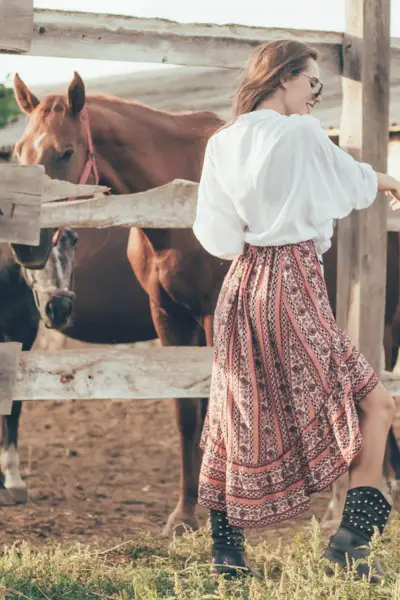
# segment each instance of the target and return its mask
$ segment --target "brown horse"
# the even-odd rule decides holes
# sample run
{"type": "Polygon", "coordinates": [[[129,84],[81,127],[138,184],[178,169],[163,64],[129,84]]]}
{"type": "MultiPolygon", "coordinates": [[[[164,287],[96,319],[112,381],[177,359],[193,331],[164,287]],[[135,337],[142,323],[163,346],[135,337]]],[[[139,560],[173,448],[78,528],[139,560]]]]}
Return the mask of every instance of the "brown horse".
{"type": "MultiPolygon", "coordinates": [[[[115,228],[106,232],[80,231],[80,244],[76,267],[76,324],[66,333],[78,339],[102,342],[136,341],[151,338],[155,331],[163,345],[203,345],[212,343],[212,321],[218,293],[229,264],[207,254],[198,243],[191,230],[130,229],[129,237],[123,228],[115,228]],[[126,255],[135,274],[128,273],[126,255]],[[151,315],[152,324],[147,323],[151,315]]],[[[74,182],[79,181],[88,153],[88,143],[81,117],[84,107],[88,114],[101,183],[117,194],[139,192],[165,184],[176,178],[199,181],[206,142],[212,133],[224,123],[215,114],[206,112],[189,112],[176,114],[155,110],[139,103],[98,95],[85,97],[84,83],[76,73],[65,96],[52,94],[40,102],[16,75],[14,87],[18,104],[30,117],[26,131],[15,147],[19,162],[26,164],[43,164],[49,176],[74,182]]],[[[199,467],[201,455],[198,444],[207,402],[188,398],[176,401],[177,422],[181,441],[181,489],[177,506],[169,517],[165,532],[169,533],[176,524],[183,522],[192,526],[198,525],[195,513],[199,467]]]]}

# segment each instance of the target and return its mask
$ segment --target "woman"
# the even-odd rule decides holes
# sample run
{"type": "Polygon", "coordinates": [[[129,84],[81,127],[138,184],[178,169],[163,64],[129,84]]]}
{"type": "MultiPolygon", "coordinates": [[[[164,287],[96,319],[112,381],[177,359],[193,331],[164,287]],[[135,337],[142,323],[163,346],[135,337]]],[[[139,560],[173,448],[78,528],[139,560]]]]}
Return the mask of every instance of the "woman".
{"type": "MultiPolygon", "coordinates": [[[[305,44],[293,41],[275,41],[261,46],[254,53],[237,92],[234,105],[234,120],[211,137],[207,146],[200,185],[194,233],[207,251],[217,257],[233,260],[220,292],[214,323],[214,359],[209,409],[201,443],[204,452],[199,487],[199,503],[210,508],[215,571],[235,575],[240,567],[256,575],[245,556],[243,528],[263,526],[291,518],[308,509],[311,493],[322,491],[348,470],[350,485],[340,527],[323,553],[327,559],[346,566],[346,553],[354,559],[366,556],[369,549],[359,549],[370,541],[376,525],[382,534],[391,508],[380,488],[386,440],[395,412],[394,402],[368,363],[344,333],[337,328],[327,296],[320,257],[330,246],[334,219],[343,218],[354,209],[368,208],[380,190],[390,195],[393,209],[399,207],[400,183],[388,175],[376,173],[369,164],[360,163],[332,143],[311,112],[322,96],[316,52],[305,44]]],[[[368,573],[367,565],[359,565],[358,574],[368,573]]],[[[382,576],[381,565],[374,561],[374,570],[382,576]]]]}

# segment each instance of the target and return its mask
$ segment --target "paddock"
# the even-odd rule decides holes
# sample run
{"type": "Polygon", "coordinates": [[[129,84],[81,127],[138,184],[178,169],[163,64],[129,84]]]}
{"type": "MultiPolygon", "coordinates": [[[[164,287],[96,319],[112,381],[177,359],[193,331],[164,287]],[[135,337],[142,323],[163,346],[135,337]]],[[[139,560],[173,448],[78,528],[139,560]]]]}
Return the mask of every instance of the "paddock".
{"type": "MultiPolygon", "coordinates": [[[[232,69],[241,67],[252,48],[260,42],[283,37],[289,37],[312,43],[321,52],[321,69],[338,84],[343,77],[343,101],[339,137],[340,144],[359,158],[369,161],[380,171],[386,170],[389,118],[389,64],[393,73],[400,68],[400,40],[389,40],[389,8],[386,0],[349,2],[351,13],[345,33],[248,28],[243,26],[185,25],[165,21],[34,9],[32,0],[6,0],[2,5],[3,24],[0,42],[2,51],[29,55],[100,58],[110,60],[133,60],[232,69]]],[[[110,409],[120,410],[119,418],[138,421],[172,397],[202,397],[208,393],[211,362],[211,349],[157,348],[120,348],[65,350],[50,355],[36,350],[20,356],[18,348],[8,346],[2,350],[12,353],[14,366],[11,376],[11,388],[1,394],[3,411],[9,410],[12,397],[30,401],[29,414],[40,416],[46,424],[46,412],[64,411],[53,436],[58,441],[71,413],[83,414],[106,400],[110,409]]],[[[381,345],[375,342],[383,338],[383,319],[385,288],[386,231],[400,231],[400,214],[388,212],[382,200],[361,214],[353,215],[340,227],[340,265],[338,297],[338,321],[347,330],[376,369],[380,370],[381,345]]],[[[166,186],[135,195],[103,197],[99,191],[94,199],[41,204],[40,226],[103,227],[114,225],[160,227],[190,227],[193,223],[197,186],[191,182],[176,181],[166,186]]],[[[400,395],[400,376],[381,372],[381,379],[394,395],[400,395]]],[[[143,497],[131,511],[146,510],[153,500],[144,500],[156,483],[143,483],[143,497]]],[[[28,508],[10,507],[17,515],[40,510],[40,495],[31,497],[28,508]]],[[[33,446],[30,445],[23,464],[31,484],[33,446]]],[[[79,497],[81,483],[73,484],[64,482],[70,499],[79,497]]],[[[93,452],[85,451],[87,458],[100,451],[102,427],[98,422],[98,439],[92,444],[93,452]]],[[[66,457],[70,462],[79,456],[79,450],[62,446],[66,457]]],[[[89,504],[101,505],[103,490],[90,496],[89,504]]],[[[48,476],[50,505],[57,473],[48,476]]],[[[111,443],[109,451],[118,464],[118,449],[111,443]]],[[[4,189],[0,194],[0,208],[9,200],[4,189]]],[[[102,490],[101,480],[94,478],[92,488],[102,490]]],[[[143,454],[132,457],[134,466],[143,460],[143,454]]],[[[15,168],[14,183],[20,182],[19,168],[15,168]]],[[[43,448],[43,464],[52,454],[43,448]]],[[[171,489],[165,491],[166,502],[171,502],[171,489]]],[[[32,176],[39,182],[43,175],[39,170],[32,176]]],[[[39,186],[35,196],[43,198],[43,189],[39,186]]],[[[158,510],[164,496],[161,492],[156,503],[158,510]]],[[[145,437],[149,442],[156,436],[149,431],[145,437]]],[[[392,130],[391,141],[395,143],[397,131],[392,130]]],[[[171,442],[172,425],[165,438],[171,442]]],[[[73,445],[77,446],[79,437],[72,437],[73,445]]],[[[56,506],[61,492],[57,492],[54,501],[56,506]]],[[[147,471],[146,465],[138,476],[142,477],[147,471]]],[[[171,455],[167,465],[172,465],[175,459],[171,455]]],[[[37,451],[37,468],[42,468],[37,451]]],[[[125,485],[122,471],[119,485],[125,485]]],[[[34,520],[26,526],[34,530],[34,520]]],[[[150,444],[146,459],[153,451],[150,444]]],[[[163,472],[158,464],[153,470],[163,472]]],[[[111,495],[114,486],[107,486],[111,495]]]]}

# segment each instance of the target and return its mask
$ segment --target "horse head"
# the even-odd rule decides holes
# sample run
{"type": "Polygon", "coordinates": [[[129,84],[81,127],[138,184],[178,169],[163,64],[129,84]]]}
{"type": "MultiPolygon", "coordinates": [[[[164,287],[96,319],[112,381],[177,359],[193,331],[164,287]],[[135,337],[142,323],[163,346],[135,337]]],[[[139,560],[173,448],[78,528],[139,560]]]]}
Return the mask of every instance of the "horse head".
{"type": "MultiPolygon", "coordinates": [[[[67,95],[48,95],[40,102],[16,73],[14,80],[14,94],[19,106],[29,117],[29,121],[22,137],[15,145],[15,154],[20,164],[42,164],[45,168],[46,174],[50,177],[75,183],[79,182],[91,151],[84,119],[85,112],[85,89],[84,84],[78,73],[76,73],[68,88],[67,95]]],[[[88,183],[93,183],[88,177],[88,183]]]]}
{"type": "MultiPolygon", "coordinates": [[[[52,178],[77,183],[98,183],[98,173],[85,104],[85,86],[79,74],[75,73],[65,95],[48,95],[41,102],[30,90],[16,73],[14,80],[14,94],[19,106],[29,117],[26,129],[20,140],[15,144],[15,156],[20,164],[39,164],[44,166],[46,174],[52,178]]],[[[33,291],[39,311],[47,327],[59,328],[67,325],[72,314],[73,302],[73,295],[70,290],[72,278],[77,234],[72,231],[41,229],[39,247],[18,244],[14,244],[13,248],[16,259],[24,269],[25,277],[33,291]]]]}
{"type": "Polygon", "coordinates": [[[46,328],[62,330],[71,324],[73,313],[75,295],[73,291],[73,271],[78,235],[75,231],[67,229],[62,232],[58,244],[51,249],[48,259],[44,267],[40,269],[31,269],[21,266],[21,272],[32,291],[39,314],[46,328]]]}

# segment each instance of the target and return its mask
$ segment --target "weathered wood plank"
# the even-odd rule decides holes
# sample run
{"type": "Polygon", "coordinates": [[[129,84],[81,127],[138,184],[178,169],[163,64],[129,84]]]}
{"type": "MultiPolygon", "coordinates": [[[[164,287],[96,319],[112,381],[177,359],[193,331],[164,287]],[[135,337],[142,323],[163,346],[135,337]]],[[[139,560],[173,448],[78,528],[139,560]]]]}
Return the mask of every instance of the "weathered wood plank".
{"type": "Polygon", "coordinates": [[[15,398],[15,387],[19,365],[19,361],[22,348],[21,344],[14,342],[8,342],[6,343],[0,343],[0,415],[9,415],[11,412],[13,398],[15,398]]]}
{"type": "Polygon", "coordinates": [[[51,179],[46,175],[43,166],[37,165],[0,164],[0,241],[35,245],[39,244],[41,221],[41,212],[42,202],[55,201],[71,197],[78,198],[89,198],[101,192],[107,192],[109,188],[102,186],[84,186],[51,179]]]}
{"type": "MultiPolygon", "coordinates": [[[[175,180],[169,184],[140,193],[124,195],[99,195],[92,199],[48,203],[42,206],[42,212],[41,223],[42,227],[53,227],[60,226],[72,228],[85,227],[102,228],[119,225],[130,227],[177,228],[191,228],[194,222],[196,210],[198,184],[187,180],[175,180]]],[[[400,212],[389,211],[387,225],[388,231],[400,231],[400,212]]],[[[82,197],[91,195],[85,190],[85,186],[80,186],[79,191],[82,197]]],[[[77,195],[70,190],[73,197],[77,195]]]]}
{"type": "Polygon", "coordinates": [[[0,50],[7,50],[8,52],[17,53],[26,52],[30,46],[33,34],[34,23],[33,16],[34,12],[33,5],[33,0],[0,0],[0,50]]]}
{"type": "Polygon", "coordinates": [[[35,245],[39,245],[41,207],[43,188],[44,167],[36,165],[25,166],[10,164],[0,165],[0,241],[35,245]]]}
{"type": "MultiPolygon", "coordinates": [[[[235,24],[222,25],[178,23],[162,19],[148,19],[125,16],[42,9],[35,9],[33,39],[28,53],[37,56],[53,56],[75,58],[89,58],[107,60],[149,62],[167,64],[240,68],[244,66],[252,49],[260,43],[271,40],[286,38],[296,39],[313,44],[319,51],[322,70],[327,76],[340,73],[343,33],[322,31],[253,27],[235,24]]],[[[400,39],[393,38],[392,61],[400,62],[400,39]]]]}
{"type": "MultiPolygon", "coordinates": [[[[346,0],[347,23],[343,49],[343,95],[342,120],[340,130],[340,145],[355,157],[371,164],[379,171],[386,171],[389,118],[390,18],[390,0],[346,0]]],[[[338,277],[337,318],[339,325],[348,332],[353,340],[365,355],[375,370],[380,370],[381,350],[375,340],[383,338],[385,297],[387,200],[380,196],[368,210],[355,211],[346,219],[339,222],[338,245],[338,277]]]]}
{"type": "Polygon", "coordinates": [[[144,192],[126,195],[118,195],[98,196],[93,199],[54,203],[49,203],[42,206],[42,227],[94,227],[101,228],[118,225],[165,228],[185,228],[193,226],[195,216],[198,184],[190,181],[182,180],[175,180],[169,184],[144,192]]]}
{"type": "MultiPolygon", "coordinates": [[[[122,195],[104,195],[108,188],[101,186],[72,184],[68,182],[50,179],[40,167],[40,173],[36,171],[36,167],[6,164],[0,166],[0,180],[6,182],[0,189],[0,207],[6,205],[11,212],[11,203],[22,198],[21,203],[38,205],[40,195],[40,178],[31,183],[36,174],[42,178],[42,201],[40,226],[51,228],[60,226],[67,227],[88,227],[103,228],[117,225],[162,228],[189,228],[193,226],[196,210],[198,184],[191,181],[177,179],[165,185],[141,193],[122,195]],[[66,199],[71,197],[76,198],[73,202],[66,199]],[[24,193],[27,188],[30,194],[24,193]]],[[[400,231],[400,212],[389,211],[387,225],[388,231],[400,231]]],[[[25,220],[30,215],[24,214],[25,220]]],[[[1,217],[0,219],[0,236],[1,234],[1,217]]],[[[11,241],[8,237],[6,241],[11,241]]]]}
{"type": "Polygon", "coordinates": [[[65,350],[51,353],[36,351],[22,353],[19,370],[13,397],[23,400],[35,400],[56,399],[60,400],[81,399],[134,399],[182,397],[205,398],[209,393],[212,356],[212,348],[175,347],[163,348],[142,348],[65,350]]]}
{"type": "Polygon", "coordinates": [[[235,24],[221,25],[178,23],[161,19],[148,19],[124,16],[78,12],[35,9],[33,39],[28,55],[76,58],[89,58],[101,60],[133,61],[183,65],[216,66],[235,68],[244,66],[252,49],[259,43],[275,39],[290,38],[312,43],[320,51],[322,68],[327,75],[339,72],[342,34],[334,32],[308,31],[289,29],[249,27],[235,24]]]}
{"type": "MultiPolygon", "coordinates": [[[[104,348],[56,351],[51,353],[37,350],[20,353],[19,366],[13,393],[15,399],[28,400],[64,400],[79,399],[84,400],[107,399],[139,399],[187,397],[202,398],[209,395],[212,361],[212,348],[192,347],[150,347],[140,346],[132,348],[113,348],[109,346],[104,348]]],[[[400,375],[384,372],[381,378],[387,388],[400,396],[400,375]]]]}
{"type": "Polygon", "coordinates": [[[71,198],[81,199],[85,199],[93,198],[94,195],[101,193],[106,193],[110,190],[106,186],[81,184],[75,184],[65,181],[52,179],[46,175],[43,175],[43,189],[42,202],[57,202],[71,198]]]}

